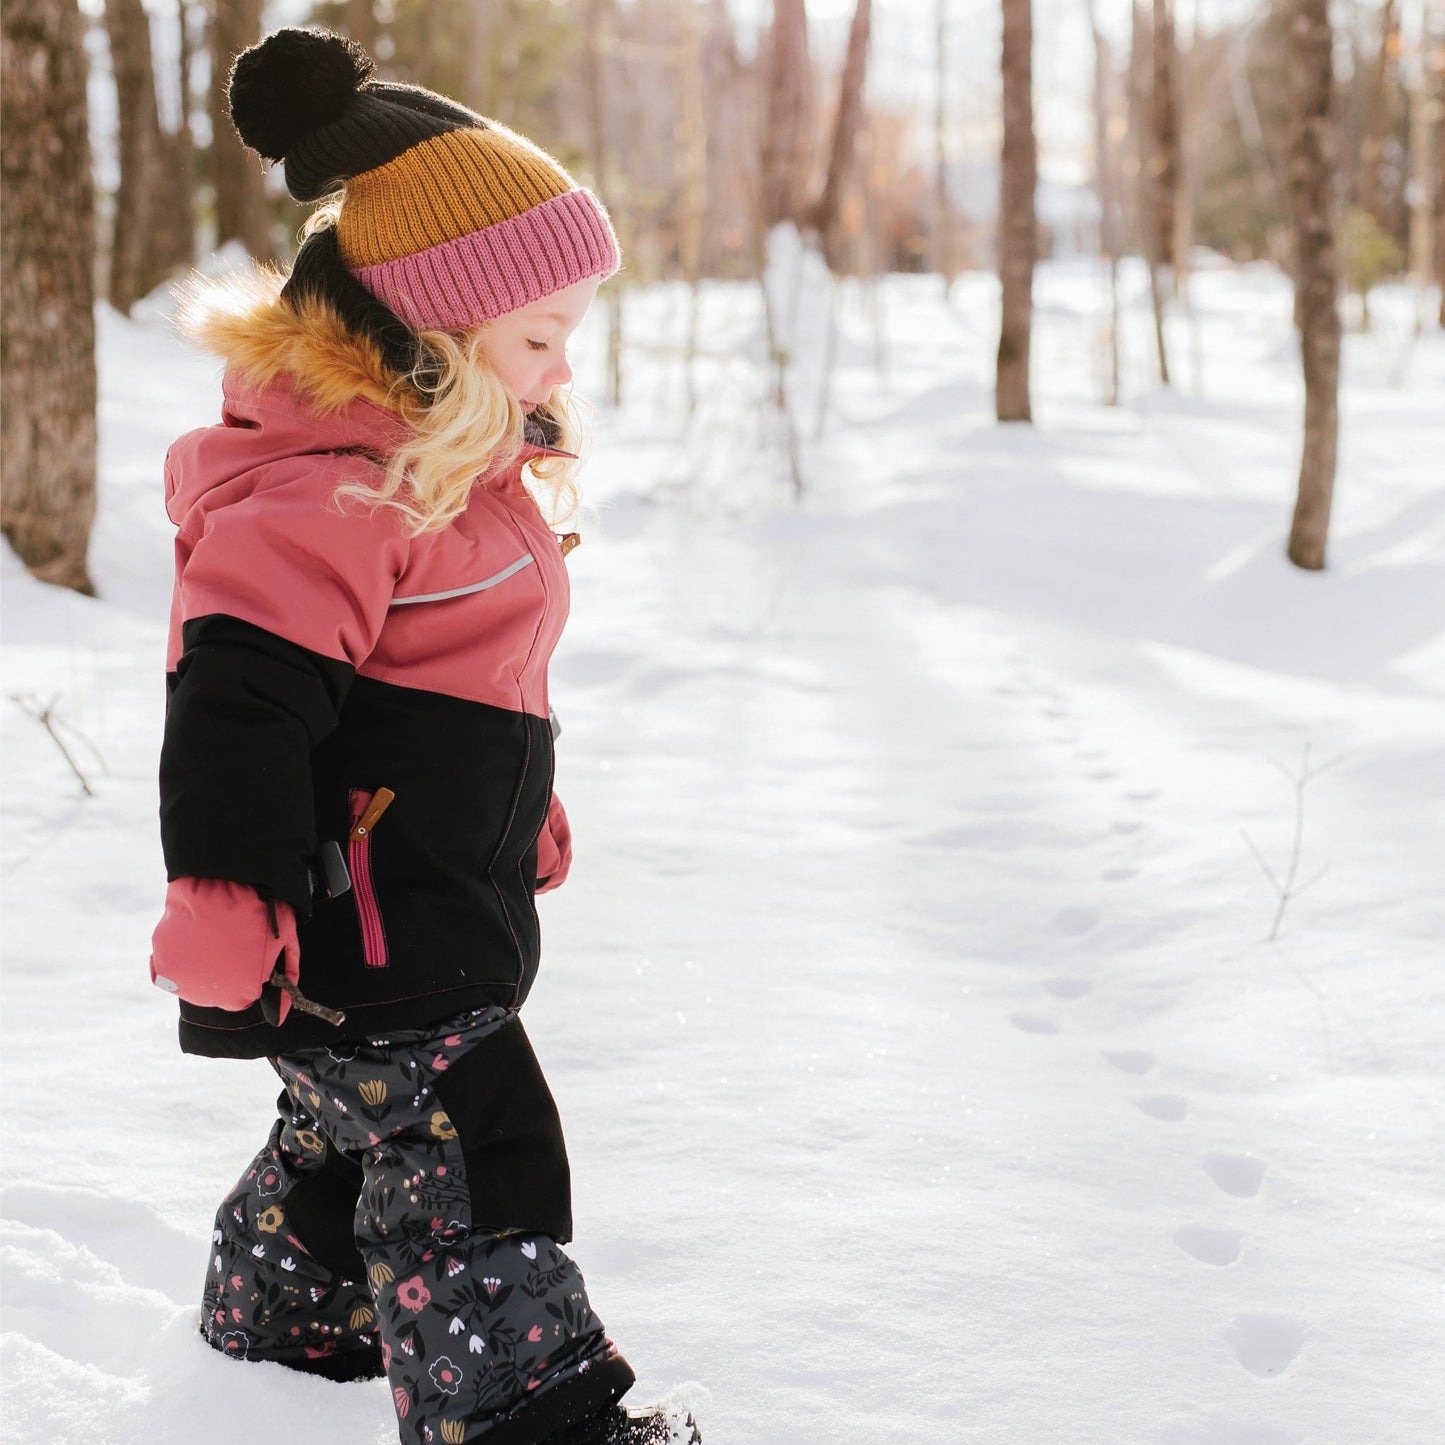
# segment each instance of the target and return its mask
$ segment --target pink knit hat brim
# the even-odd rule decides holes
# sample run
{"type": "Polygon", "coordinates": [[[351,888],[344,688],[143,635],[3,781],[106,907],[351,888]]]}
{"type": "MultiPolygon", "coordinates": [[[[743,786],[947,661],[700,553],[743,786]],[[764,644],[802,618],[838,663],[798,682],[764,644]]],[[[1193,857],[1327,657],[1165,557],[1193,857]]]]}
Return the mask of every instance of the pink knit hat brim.
{"type": "Polygon", "coordinates": [[[418,330],[461,330],[493,319],[588,278],[612,276],[620,267],[620,254],[613,229],[601,204],[588,190],[579,187],[531,208],[521,214],[456,239],[390,261],[356,270],[353,274],[408,325],[418,330]]]}

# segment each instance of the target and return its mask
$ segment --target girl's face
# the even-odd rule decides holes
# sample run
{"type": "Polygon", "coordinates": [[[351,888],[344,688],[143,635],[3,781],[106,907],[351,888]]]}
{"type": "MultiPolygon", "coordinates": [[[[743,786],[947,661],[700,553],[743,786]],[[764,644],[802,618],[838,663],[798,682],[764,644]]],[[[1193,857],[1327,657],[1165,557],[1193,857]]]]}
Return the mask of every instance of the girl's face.
{"type": "Polygon", "coordinates": [[[583,319],[600,284],[600,278],[588,278],[489,322],[482,334],[481,351],[500,379],[527,412],[549,399],[553,387],[570,383],[572,374],[566,355],[566,343],[583,319]]]}

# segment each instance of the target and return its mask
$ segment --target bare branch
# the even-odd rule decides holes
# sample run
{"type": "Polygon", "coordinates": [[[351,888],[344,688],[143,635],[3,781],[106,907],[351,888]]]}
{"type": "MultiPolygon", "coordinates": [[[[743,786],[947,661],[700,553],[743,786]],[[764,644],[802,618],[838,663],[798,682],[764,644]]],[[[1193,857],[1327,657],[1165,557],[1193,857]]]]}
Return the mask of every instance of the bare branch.
{"type": "MultiPolygon", "coordinates": [[[[78,780],[87,796],[95,796],[94,791],[83,771],[57,731],[56,724],[59,720],[53,712],[55,705],[59,700],[59,694],[44,705],[31,694],[11,694],[11,699],[24,712],[37,719],[51,736],[78,780]]],[[[83,739],[98,758],[98,751],[88,739],[83,739]]],[[[66,724],[70,731],[83,738],[72,725],[66,724]]]]}
{"type": "Polygon", "coordinates": [[[1279,895],[1285,896],[1286,890],[1267,863],[1247,832],[1241,828],[1241,835],[1261,868],[1272,884],[1279,895]]]}

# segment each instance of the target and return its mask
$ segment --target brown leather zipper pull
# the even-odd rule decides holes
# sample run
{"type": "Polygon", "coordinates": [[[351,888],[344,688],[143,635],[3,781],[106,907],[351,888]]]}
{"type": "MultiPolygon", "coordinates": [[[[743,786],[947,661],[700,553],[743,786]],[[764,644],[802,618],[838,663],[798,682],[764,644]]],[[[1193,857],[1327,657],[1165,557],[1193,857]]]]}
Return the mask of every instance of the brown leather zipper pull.
{"type": "Polygon", "coordinates": [[[579,533],[571,532],[557,536],[564,560],[574,548],[579,545],[582,539],[579,533]]]}
{"type": "Polygon", "coordinates": [[[370,802],[348,835],[349,841],[358,842],[366,838],[375,826],[377,822],[394,800],[395,795],[393,791],[383,787],[376,790],[370,802]]]}

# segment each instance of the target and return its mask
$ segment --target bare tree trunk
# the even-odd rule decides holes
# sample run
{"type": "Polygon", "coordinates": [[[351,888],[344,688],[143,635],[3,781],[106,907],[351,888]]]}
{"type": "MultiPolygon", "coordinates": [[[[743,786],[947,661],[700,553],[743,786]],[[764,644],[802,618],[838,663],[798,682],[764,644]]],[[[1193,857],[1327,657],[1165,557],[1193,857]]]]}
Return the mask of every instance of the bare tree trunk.
{"type": "Polygon", "coordinates": [[[162,137],[163,163],[171,178],[172,202],[158,220],[158,248],[168,257],[172,267],[186,268],[194,262],[197,243],[197,157],[192,118],[191,72],[194,49],[190,20],[191,6],[187,0],[176,0],[179,46],[177,84],[178,114],[175,133],[162,137]]]}
{"type": "Polygon", "coordinates": [[[1445,73],[1436,72],[1434,88],[1434,105],[1437,115],[1435,145],[1434,178],[1434,245],[1433,266],[1435,283],[1440,291],[1439,325],[1445,329],[1445,123],[1439,120],[1439,114],[1445,107],[1445,73]]]}
{"type": "Polygon", "coordinates": [[[490,114],[494,59],[494,28],[495,0],[466,0],[466,15],[467,19],[464,88],[466,104],[490,114]]]}
{"type": "Polygon", "coordinates": [[[1288,543],[1288,557],[1298,566],[1312,570],[1323,569],[1337,457],[1340,327],[1332,192],[1334,168],[1332,41],[1327,0],[1293,0],[1290,30],[1292,125],[1289,189],[1296,234],[1296,315],[1299,326],[1305,389],[1304,439],[1297,500],[1288,543]]]}
{"type": "Polygon", "coordinates": [[[850,177],[862,111],[871,23],[871,0],[856,0],[842,75],[826,175],[812,218],[822,240],[824,255],[835,274],[845,268],[839,233],[839,214],[844,186],[850,177]]]}
{"type": "MultiPolygon", "coordinates": [[[[1409,207],[1409,272],[1414,283],[1421,288],[1429,284],[1436,239],[1435,232],[1437,197],[1432,141],[1438,145],[1441,126],[1432,97],[1427,58],[1423,53],[1417,56],[1408,69],[1407,94],[1409,109],[1411,180],[1407,196],[1409,207]]],[[[1425,40],[1422,36],[1420,51],[1425,51],[1425,40]]]]}
{"type": "Polygon", "coordinates": [[[214,241],[217,247],[237,238],[254,257],[267,260],[272,254],[268,203],[264,188],[262,162],[243,147],[230,122],[227,106],[227,90],[231,68],[238,53],[261,38],[261,0],[216,0],[209,32],[212,65],[210,103],[212,128],[211,173],[215,190],[217,234],[214,241]]]}
{"type": "Polygon", "coordinates": [[[955,277],[952,239],[952,215],[948,188],[947,121],[947,11],[949,0],[935,0],[936,37],[935,42],[935,106],[934,127],[935,149],[935,186],[933,224],[933,266],[942,279],[945,301],[950,296],[955,277]]]}
{"type": "Polygon", "coordinates": [[[768,44],[766,97],[761,160],[761,218],[764,230],[781,221],[798,220],[807,194],[811,151],[812,84],[809,65],[807,23],[804,0],[774,0],[772,29],[768,44]]]}
{"type": "Polygon", "coordinates": [[[1037,244],[1035,201],[1037,158],[1032,109],[1032,31],[1031,0],[1003,0],[1002,86],[1003,122],[998,263],[1001,286],[1001,327],[996,370],[996,413],[998,421],[1031,421],[1029,372],[1033,274],[1037,244]]]}
{"type": "MultiPolygon", "coordinates": [[[[611,194],[604,102],[602,66],[602,35],[603,11],[609,0],[587,0],[584,22],[584,70],[588,126],[595,187],[606,204],[611,194]]],[[[615,283],[606,289],[608,324],[608,399],[614,407],[622,401],[622,336],[621,287],[615,283]]]]}
{"type": "Polygon", "coordinates": [[[1107,42],[1098,26],[1096,0],[1087,0],[1089,22],[1092,33],[1095,58],[1094,81],[1094,100],[1095,159],[1100,209],[1099,240],[1101,254],[1109,270],[1110,313],[1108,327],[1109,358],[1110,368],[1107,401],[1109,405],[1117,405],[1120,397],[1120,363],[1118,333],[1118,233],[1116,188],[1108,131],[1110,80],[1112,69],[1107,42]]]}
{"type": "Polygon", "coordinates": [[[1231,103],[1242,138],[1249,166],[1255,204],[1263,211],[1268,211],[1283,188],[1274,165],[1273,154],[1268,145],[1254,100],[1248,73],[1249,31],[1241,29],[1230,45],[1227,66],[1231,103]]]}
{"type": "Polygon", "coordinates": [[[687,407],[690,416],[697,405],[695,367],[699,320],[702,267],[702,241],[706,210],[707,146],[704,111],[705,77],[702,60],[702,17],[696,4],[686,4],[682,16],[683,34],[682,115],[683,181],[679,227],[680,257],[683,276],[691,291],[685,366],[687,407]]]}
{"type": "Polygon", "coordinates": [[[118,103],[119,180],[111,241],[108,292],[111,305],[128,315],[133,302],[145,294],[166,275],[169,257],[157,254],[157,224],[171,197],[161,193],[171,176],[170,168],[163,165],[162,140],[154,78],[149,17],[140,0],[105,0],[105,20],[118,103]]]}
{"type": "Polygon", "coordinates": [[[375,10],[375,0],[346,0],[344,15],[346,33],[370,55],[374,53],[378,36],[378,28],[375,10]]]}
{"type": "Polygon", "coordinates": [[[1158,278],[1162,252],[1158,224],[1153,105],[1152,24],[1140,0],[1131,0],[1130,116],[1134,134],[1138,184],[1136,207],[1140,240],[1148,274],[1160,381],[1166,386],[1171,384],[1163,322],[1165,304],[1158,278]]]}
{"type": "Polygon", "coordinates": [[[1180,151],[1176,47],[1173,11],[1170,0],[1153,0],[1152,51],[1152,123],[1153,139],[1152,168],[1155,250],[1156,265],[1169,267],[1167,294],[1177,294],[1180,267],[1178,214],[1180,167],[1180,151]]]}
{"type": "Polygon", "coordinates": [[[1398,46],[1397,0],[1385,0],[1380,12],[1380,39],[1371,73],[1364,132],[1360,144],[1358,182],[1358,203],[1382,229],[1389,229],[1390,224],[1381,179],[1383,153],[1390,126],[1390,96],[1394,48],[1398,46]]]}
{"type": "Polygon", "coordinates": [[[96,398],[92,269],[95,237],[83,22],[75,0],[6,0],[0,25],[0,174],[5,200],[0,212],[0,446],[4,459],[0,527],[30,572],[44,580],[92,593],[86,557],[95,508],[96,398]]]}

